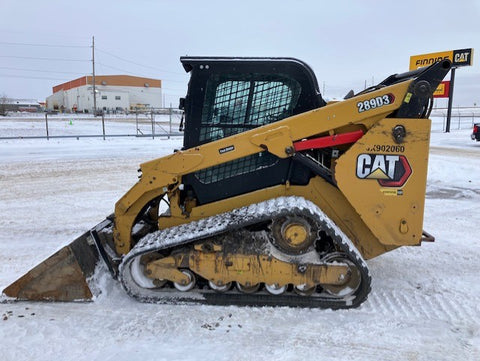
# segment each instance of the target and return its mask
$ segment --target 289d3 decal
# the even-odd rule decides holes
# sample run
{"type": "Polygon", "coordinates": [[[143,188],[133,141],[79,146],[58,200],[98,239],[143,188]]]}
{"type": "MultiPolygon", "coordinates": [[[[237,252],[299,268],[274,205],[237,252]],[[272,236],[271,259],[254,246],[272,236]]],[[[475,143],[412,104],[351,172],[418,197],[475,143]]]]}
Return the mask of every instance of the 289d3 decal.
{"type": "Polygon", "coordinates": [[[358,102],[357,104],[358,112],[361,113],[369,110],[378,108],[383,106],[386,105],[392,104],[394,102],[395,98],[393,94],[385,94],[387,95],[379,96],[363,101],[358,102]]]}
{"type": "Polygon", "coordinates": [[[361,179],[372,179],[377,180],[380,185],[384,187],[402,187],[406,182],[412,173],[412,169],[407,159],[404,155],[384,154],[364,154],[359,155],[357,159],[356,176],[361,179]]]}

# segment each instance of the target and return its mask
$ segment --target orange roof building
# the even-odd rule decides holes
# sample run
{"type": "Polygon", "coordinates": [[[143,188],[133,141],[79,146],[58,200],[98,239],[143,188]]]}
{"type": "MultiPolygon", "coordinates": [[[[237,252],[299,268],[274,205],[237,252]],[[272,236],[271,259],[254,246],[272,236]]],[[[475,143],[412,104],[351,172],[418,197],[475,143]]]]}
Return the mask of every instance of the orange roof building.
{"type": "MultiPolygon", "coordinates": [[[[139,107],[144,108],[148,108],[152,107],[157,108],[162,106],[162,95],[161,80],[149,78],[124,75],[99,75],[95,77],[96,110],[114,111],[112,110],[126,110],[139,107]]],[[[88,113],[93,111],[94,107],[93,84],[93,76],[85,76],[54,86],[53,89],[53,94],[47,98],[46,103],[47,110],[58,110],[82,112],[88,113]]]]}

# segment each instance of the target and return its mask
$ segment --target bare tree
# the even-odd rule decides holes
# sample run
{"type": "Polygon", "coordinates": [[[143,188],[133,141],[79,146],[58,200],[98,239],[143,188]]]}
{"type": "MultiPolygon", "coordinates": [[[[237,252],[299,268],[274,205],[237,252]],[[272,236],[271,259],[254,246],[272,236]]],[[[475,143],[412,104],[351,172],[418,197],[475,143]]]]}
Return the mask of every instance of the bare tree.
{"type": "Polygon", "coordinates": [[[2,94],[0,97],[0,116],[6,116],[7,114],[9,100],[6,94],[2,94]]]}

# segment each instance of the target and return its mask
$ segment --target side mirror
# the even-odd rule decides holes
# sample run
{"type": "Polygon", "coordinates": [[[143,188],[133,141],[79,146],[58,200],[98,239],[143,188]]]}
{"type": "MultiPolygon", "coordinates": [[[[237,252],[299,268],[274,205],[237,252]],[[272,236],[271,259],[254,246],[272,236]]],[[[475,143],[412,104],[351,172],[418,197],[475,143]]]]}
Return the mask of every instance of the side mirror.
{"type": "Polygon", "coordinates": [[[185,97],[184,99],[183,97],[179,99],[179,108],[180,110],[184,110],[185,108],[185,97]]]}

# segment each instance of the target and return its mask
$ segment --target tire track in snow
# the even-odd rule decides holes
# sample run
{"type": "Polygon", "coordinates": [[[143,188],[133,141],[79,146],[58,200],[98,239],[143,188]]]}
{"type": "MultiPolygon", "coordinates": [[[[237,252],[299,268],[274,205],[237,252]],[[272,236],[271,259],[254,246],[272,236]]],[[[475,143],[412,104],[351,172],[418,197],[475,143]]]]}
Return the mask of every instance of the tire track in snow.
{"type": "Polygon", "coordinates": [[[379,292],[372,291],[368,299],[361,308],[362,311],[373,314],[379,315],[389,316],[393,315],[411,318],[436,319],[448,321],[467,321],[473,317],[471,310],[466,310],[459,302],[455,302],[448,297],[441,294],[430,295],[415,293],[406,293],[400,290],[383,290],[379,292]]]}

